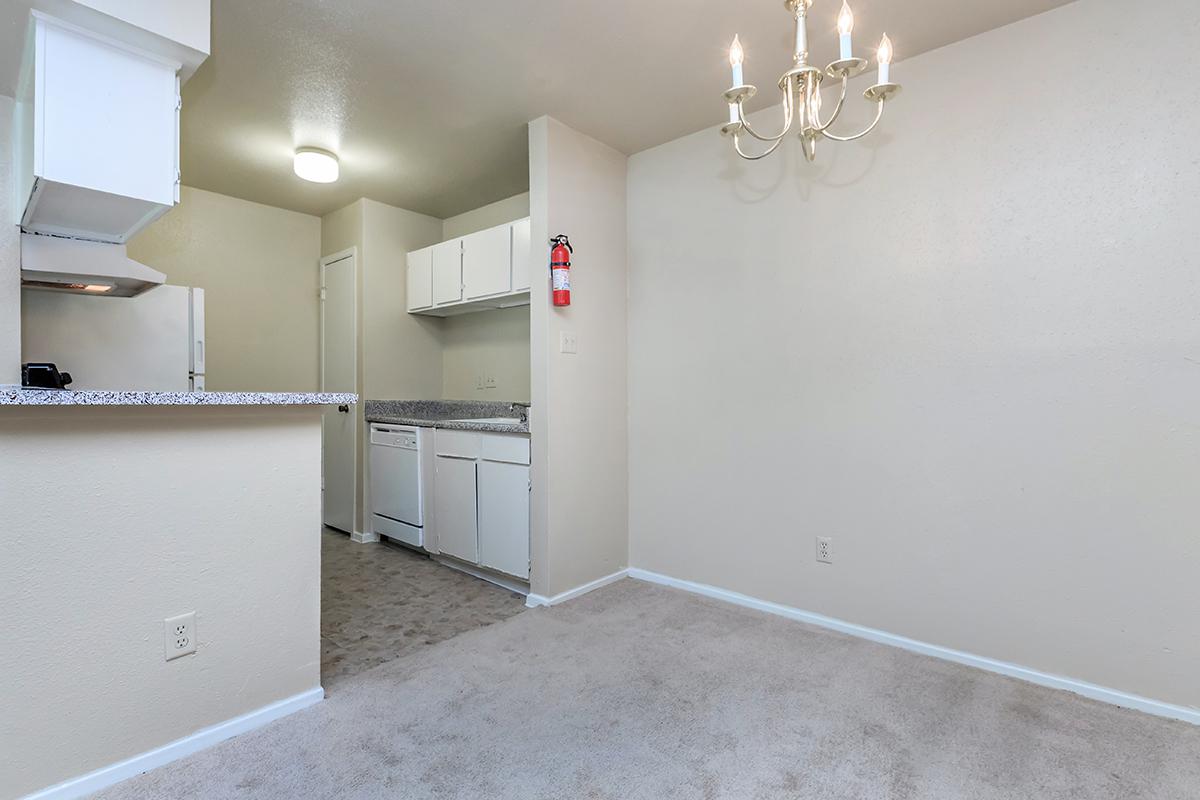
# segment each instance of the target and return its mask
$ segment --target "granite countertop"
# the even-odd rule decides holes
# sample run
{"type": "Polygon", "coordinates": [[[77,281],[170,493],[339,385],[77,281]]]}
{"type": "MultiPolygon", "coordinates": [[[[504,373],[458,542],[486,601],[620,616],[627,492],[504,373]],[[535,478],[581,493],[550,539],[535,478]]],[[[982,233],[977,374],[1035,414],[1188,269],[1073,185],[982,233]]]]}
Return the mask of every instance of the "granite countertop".
{"type": "Polygon", "coordinates": [[[349,405],[358,403],[358,395],[349,393],[269,393],[247,392],[178,392],[67,390],[18,389],[0,389],[0,406],[288,406],[311,405],[349,405]]]}
{"type": "Polygon", "coordinates": [[[512,409],[512,403],[499,401],[461,401],[449,400],[427,401],[385,400],[366,400],[365,405],[365,417],[368,422],[470,431],[523,434],[529,434],[529,421],[521,422],[517,417],[521,411],[512,409]],[[511,418],[512,422],[495,422],[492,418],[511,418]]]}

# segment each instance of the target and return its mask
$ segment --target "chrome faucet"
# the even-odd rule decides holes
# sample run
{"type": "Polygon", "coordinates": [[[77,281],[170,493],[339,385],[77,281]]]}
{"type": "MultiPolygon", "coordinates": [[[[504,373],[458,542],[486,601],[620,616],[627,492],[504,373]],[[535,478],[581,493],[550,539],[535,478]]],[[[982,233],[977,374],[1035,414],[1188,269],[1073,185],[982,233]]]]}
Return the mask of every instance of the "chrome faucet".
{"type": "Polygon", "coordinates": [[[531,404],[515,402],[510,404],[510,412],[517,414],[521,423],[528,423],[528,412],[531,404]]]}

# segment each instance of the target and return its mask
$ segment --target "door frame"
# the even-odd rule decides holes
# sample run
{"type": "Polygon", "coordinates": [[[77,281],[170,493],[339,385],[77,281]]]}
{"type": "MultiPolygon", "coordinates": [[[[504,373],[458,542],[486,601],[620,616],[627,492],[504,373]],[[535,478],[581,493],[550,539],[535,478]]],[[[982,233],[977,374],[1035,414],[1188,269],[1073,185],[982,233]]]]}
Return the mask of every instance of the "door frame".
{"type": "MultiPolygon", "coordinates": [[[[353,257],[355,270],[354,281],[355,290],[352,294],[352,317],[354,324],[354,360],[352,366],[353,380],[356,392],[358,385],[358,352],[359,346],[358,337],[359,313],[357,293],[358,283],[358,248],[354,246],[319,259],[319,292],[318,296],[319,314],[318,370],[320,391],[326,391],[325,387],[326,283],[327,267],[353,257]]],[[[357,530],[359,503],[358,468],[361,456],[360,447],[361,432],[359,427],[357,414],[354,420],[354,450],[353,459],[354,469],[351,476],[353,505],[350,533],[352,537],[362,537],[363,533],[357,530]]],[[[322,470],[322,525],[324,525],[324,498],[325,490],[323,465],[322,470]]]]}

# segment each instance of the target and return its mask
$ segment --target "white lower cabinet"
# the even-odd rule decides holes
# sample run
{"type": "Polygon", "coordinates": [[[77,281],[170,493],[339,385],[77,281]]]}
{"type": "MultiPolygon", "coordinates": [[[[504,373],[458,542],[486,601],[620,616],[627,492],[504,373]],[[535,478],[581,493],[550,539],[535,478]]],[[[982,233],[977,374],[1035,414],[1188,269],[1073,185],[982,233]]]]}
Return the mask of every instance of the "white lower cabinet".
{"type": "Polygon", "coordinates": [[[434,485],[434,523],[436,527],[440,552],[477,564],[479,549],[477,530],[476,460],[438,455],[435,462],[436,466],[434,485]]]}
{"type": "Polygon", "coordinates": [[[529,466],[480,460],[477,466],[478,495],[479,563],[483,566],[511,575],[527,579],[529,574],[529,466]]]}
{"type": "Polygon", "coordinates": [[[435,433],[434,517],[432,523],[436,529],[441,553],[489,569],[526,580],[529,576],[529,439],[521,435],[481,433],[438,429],[435,433]]]}

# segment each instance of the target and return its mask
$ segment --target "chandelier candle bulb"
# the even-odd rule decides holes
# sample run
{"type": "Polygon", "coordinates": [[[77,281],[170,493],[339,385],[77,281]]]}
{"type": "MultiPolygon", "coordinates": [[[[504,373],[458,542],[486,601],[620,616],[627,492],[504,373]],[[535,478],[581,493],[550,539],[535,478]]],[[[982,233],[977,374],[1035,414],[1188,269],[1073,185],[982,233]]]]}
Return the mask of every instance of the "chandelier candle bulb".
{"type": "Polygon", "coordinates": [[[838,19],[838,28],[840,40],[840,59],[844,61],[852,58],[852,32],[854,24],[854,19],[853,14],[846,0],[844,0],[838,19]]]}
{"type": "Polygon", "coordinates": [[[878,81],[879,84],[889,84],[891,81],[890,69],[893,56],[893,49],[891,41],[885,33],[881,41],[877,54],[879,68],[878,81]]]}
{"type": "MultiPolygon", "coordinates": [[[[729,50],[729,60],[732,70],[732,81],[731,88],[735,88],[744,85],[743,72],[744,51],[736,34],[729,50]]],[[[731,121],[736,121],[736,116],[732,116],[731,121]]],[[[735,108],[732,114],[736,114],[735,108]]]]}

